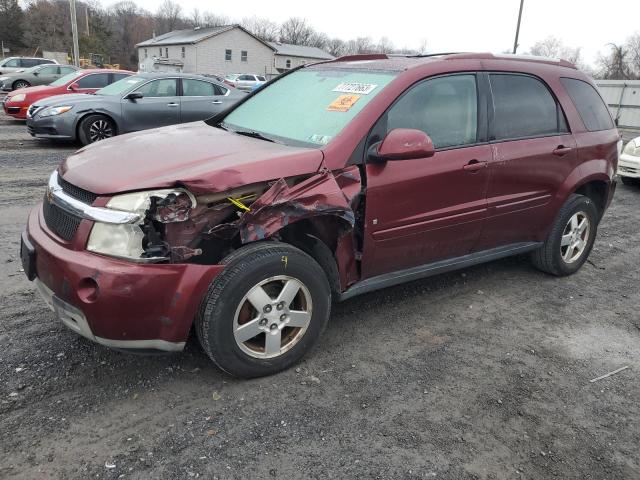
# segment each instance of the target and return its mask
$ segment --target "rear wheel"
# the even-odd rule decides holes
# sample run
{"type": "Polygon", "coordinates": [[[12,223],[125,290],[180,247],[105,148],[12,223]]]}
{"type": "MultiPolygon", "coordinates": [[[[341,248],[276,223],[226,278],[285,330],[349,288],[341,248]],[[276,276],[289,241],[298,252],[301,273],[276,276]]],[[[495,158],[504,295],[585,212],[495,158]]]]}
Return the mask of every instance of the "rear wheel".
{"type": "Polygon", "coordinates": [[[565,276],[575,273],[585,263],[592,248],[595,239],[599,217],[598,210],[591,199],[583,195],[573,194],[562,207],[548,236],[541,248],[532,253],[532,261],[538,269],[557,276],[565,276]]]}
{"type": "Polygon", "coordinates": [[[24,80],[18,80],[13,83],[13,90],[30,87],[30,83],[28,81],[24,80]]]}
{"type": "Polygon", "coordinates": [[[621,176],[621,179],[622,183],[628,186],[639,186],[640,184],[640,179],[631,177],[621,176]]]}
{"type": "Polygon", "coordinates": [[[227,266],[219,276],[214,279],[202,304],[196,323],[196,330],[203,349],[218,366],[230,374],[245,378],[269,375],[287,368],[301,359],[316,342],[327,323],[330,311],[330,288],[324,271],[309,255],[290,245],[271,242],[265,242],[241,248],[222,261],[227,266]]]}
{"type": "Polygon", "coordinates": [[[85,145],[101,140],[112,137],[116,135],[116,127],[113,121],[104,115],[97,114],[95,115],[90,115],[83,119],[80,124],[78,130],[78,136],[81,143],[85,145]]]}

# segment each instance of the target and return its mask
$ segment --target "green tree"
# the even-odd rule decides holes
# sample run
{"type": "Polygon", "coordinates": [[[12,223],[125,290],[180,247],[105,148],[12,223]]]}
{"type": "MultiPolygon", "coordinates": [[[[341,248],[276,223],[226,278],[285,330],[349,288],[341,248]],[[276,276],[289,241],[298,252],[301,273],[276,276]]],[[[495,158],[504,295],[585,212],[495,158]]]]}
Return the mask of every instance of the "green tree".
{"type": "Polygon", "coordinates": [[[13,52],[24,45],[23,38],[23,12],[19,5],[17,0],[0,0],[0,39],[6,48],[9,48],[13,52]]]}

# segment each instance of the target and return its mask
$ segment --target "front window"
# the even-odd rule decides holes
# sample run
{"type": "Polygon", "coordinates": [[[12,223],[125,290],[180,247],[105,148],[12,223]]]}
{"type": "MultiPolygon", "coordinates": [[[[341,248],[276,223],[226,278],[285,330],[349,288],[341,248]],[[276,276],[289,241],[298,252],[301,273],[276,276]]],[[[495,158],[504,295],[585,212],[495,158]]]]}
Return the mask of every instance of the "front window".
{"type": "Polygon", "coordinates": [[[147,83],[134,91],[141,93],[145,97],[173,97],[177,95],[177,79],[158,79],[147,83]]]}
{"type": "Polygon", "coordinates": [[[73,80],[77,77],[85,73],[84,71],[74,71],[71,73],[69,73],[49,84],[51,86],[62,86],[67,84],[73,80]]]}
{"type": "Polygon", "coordinates": [[[286,61],[286,68],[289,69],[291,68],[291,61],[292,60],[288,59],[286,61]]]}
{"type": "Polygon", "coordinates": [[[181,57],[184,58],[185,58],[185,47],[181,47],[181,57]]]}
{"type": "Polygon", "coordinates": [[[148,56],[148,50],[146,47],[144,50],[144,58],[147,58],[148,56]]]}
{"type": "Polygon", "coordinates": [[[11,59],[9,59],[3,62],[1,65],[5,67],[19,67],[19,59],[15,58],[11,59]]]}
{"type": "Polygon", "coordinates": [[[109,73],[100,73],[98,74],[90,74],[85,76],[78,80],[78,84],[79,88],[84,89],[99,89],[109,85],[109,73]]]}
{"type": "Polygon", "coordinates": [[[131,76],[115,82],[99,90],[94,94],[99,95],[107,95],[105,96],[121,95],[129,91],[141,83],[147,80],[146,78],[138,76],[131,76]]]}
{"type": "Polygon", "coordinates": [[[231,61],[232,59],[232,50],[228,49],[226,50],[225,51],[225,60],[227,61],[231,61]]]}
{"type": "Polygon", "coordinates": [[[241,51],[241,61],[243,62],[247,62],[248,60],[248,52],[246,51],[241,51]]]}
{"type": "Polygon", "coordinates": [[[240,105],[224,118],[222,126],[231,130],[257,132],[267,137],[287,144],[317,147],[327,144],[395,77],[396,72],[388,72],[318,67],[314,67],[294,72],[271,84],[240,105]]]}

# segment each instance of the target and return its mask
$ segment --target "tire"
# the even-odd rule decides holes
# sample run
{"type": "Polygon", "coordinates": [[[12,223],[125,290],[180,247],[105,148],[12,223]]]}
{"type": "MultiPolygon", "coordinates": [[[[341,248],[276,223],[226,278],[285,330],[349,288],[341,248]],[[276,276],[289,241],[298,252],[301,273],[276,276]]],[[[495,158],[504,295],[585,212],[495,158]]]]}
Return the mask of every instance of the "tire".
{"type": "Polygon", "coordinates": [[[18,80],[14,82],[12,86],[13,90],[21,89],[22,88],[26,88],[31,86],[29,82],[25,80],[18,80]]]}
{"type": "Polygon", "coordinates": [[[558,276],[566,276],[577,272],[586,261],[593,246],[597,231],[597,227],[600,216],[597,208],[591,199],[582,195],[572,194],[560,210],[549,234],[542,247],[532,253],[532,261],[535,267],[547,273],[558,276]],[[587,221],[586,227],[582,227],[582,219],[587,221]],[[570,223],[575,220],[579,223],[570,223]]]}
{"type": "Polygon", "coordinates": [[[640,184],[640,179],[630,177],[622,176],[621,175],[621,180],[624,185],[631,186],[639,186],[640,184]]]}
{"type": "Polygon", "coordinates": [[[202,347],[208,355],[222,370],[237,377],[248,378],[270,375],[286,369],[300,360],[315,344],[328,322],[331,304],[331,292],[325,273],[312,257],[287,243],[261,242],[240,248],[221,261],[227,267],[212,282],[199,310],[196,320],[196,332],[202,347]],[[278,297],[296,291],[292,301],[277,302],[278,297]]]}
{"type": "Polygon", "coordinates": [[[115,123],[107,116],[99,114],[95,114],[85,117],[80,123],[78,129],[78,138],[83,145],[87,145],[94,142],[115,136],[117,134],[115,123]]]}

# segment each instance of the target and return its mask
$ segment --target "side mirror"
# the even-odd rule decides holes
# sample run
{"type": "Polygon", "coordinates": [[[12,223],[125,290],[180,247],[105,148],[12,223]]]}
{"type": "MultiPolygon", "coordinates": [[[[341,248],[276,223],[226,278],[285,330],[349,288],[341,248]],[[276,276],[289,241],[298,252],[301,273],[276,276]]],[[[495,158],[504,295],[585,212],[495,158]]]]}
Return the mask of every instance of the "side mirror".
{"type": "Polygon", "coordinates": [[[80,85],[77,83],[73,83],[69,86],[69,90],[74,91],[80,89],[80,85]]]}
{"type": "Polygon", "coordinates": [[[142,93],[138,92],[132,92],[125,96],[125,98],[131,100],[135,101],[136,100],[141,99],[145,96],[142,93]]]}
{"type": "Polygon", "coordinates": [[[33,74],[35,76],[39,76],[39,72],[38,71],[34,71],[33,74]]]}
{"type": "Polygon", "coordinates": [[[425,158],[434,156],[435,151],[432,140],[426,133],[420,130],[414,129],[397,128],[390,131],[381,142],[373,145],[369,151],[369,155],[372,159],[380,161],[395,160],[401,160],[425,158]]]}

